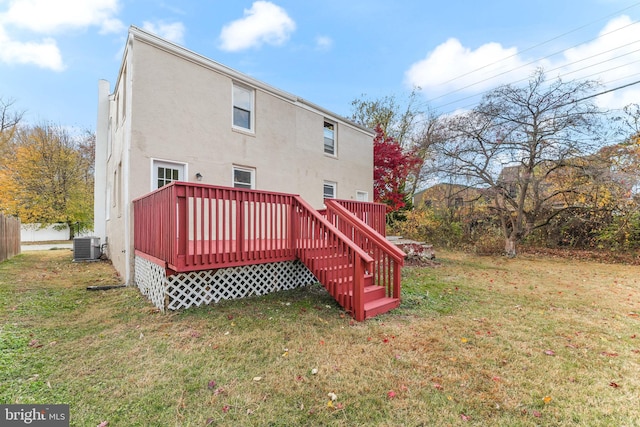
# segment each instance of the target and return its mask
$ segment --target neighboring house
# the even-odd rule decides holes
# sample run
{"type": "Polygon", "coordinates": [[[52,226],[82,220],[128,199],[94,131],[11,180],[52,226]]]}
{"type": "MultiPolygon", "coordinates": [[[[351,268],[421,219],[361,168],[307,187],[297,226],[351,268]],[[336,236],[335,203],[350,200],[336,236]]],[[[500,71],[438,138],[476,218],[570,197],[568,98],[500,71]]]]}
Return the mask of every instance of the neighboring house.
{"type": "MultiPolygon", "coordinates": [[[[135,246],[134,236],[142,230],[142,220],[134,220],[134,200],[175,181],[191,185],[175,184],[166,187],[184,191],[208,185],[265,192],[224,193],[227,198],[241,197],[242,201],[226,201],[217,206],[229,206],[233,215],[240,215],[241,204],[253,203],[246,211],[246,216],[255,216],[267,209],[266,200],[277,200],[273,192],[298,195],[314,209],[323,209],[325,199],[334,198],[365,202],[370,201],[373,185],[373,132],[307,101],[269,85],[135,27],[131,27],[117,79],[111,94],[108,81],[100,81],[96,150],[95,233],[106,245],[107,256],[126,282],[132,284],[139,279],[138,262],[142,257],[165,268],[168,278],[179,269],[169,261],[152,256],[135,246]]],[[[196,226],[212,227],[215,220],[211,198],[198,199],[198,209],[209,209],[203,218],[190,217],[184,225],[188,237],[176,230],[173,239],[198,239],[196,226]]],[[[251,225],[238,225],[226,239],[240,239],[235,235],[250,229],[251,225]]],[[[285,210],[278,206],[262,222],[267,222],[285,210]]],[[[211,227],[201,238],[211,240],[219,237],[211,227]]],[[[292,211],[287,211],[280,228],[292,223],[292,211]]],[[[171,211],[182,206],[177,201],[163,208],[171,211]]],[[[172,221],[184,221],[187,214],[180,213],[172,221]]],[[[263,232],[262,238],[275,235],[276,231],[263,232]]],[[[147,230],[152,234],[160,234],[168,230],[147,230]]],[[[187,196],[187,202],[201,196],[187,196]]]]}
{"type": "Polygon", "coordinates": [[[424,207],[442,209],[457,209],[487,202],[483,196],[484,190],[459,184],[439,183],[414,194],[413,203],[415,208],[420,208],[424,207]]]}

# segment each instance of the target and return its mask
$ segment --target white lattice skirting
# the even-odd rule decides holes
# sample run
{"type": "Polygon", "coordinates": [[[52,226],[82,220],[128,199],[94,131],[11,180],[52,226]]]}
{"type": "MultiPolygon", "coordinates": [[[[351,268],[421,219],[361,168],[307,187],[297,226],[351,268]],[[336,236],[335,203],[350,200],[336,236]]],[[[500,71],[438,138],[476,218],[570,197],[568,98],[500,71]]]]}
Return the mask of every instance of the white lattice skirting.
{"type": "Polygon", "coordinates": [[[149,298],[155,306],[162,310],[168,309],[173,310],[198,306],[203,304],[216,303],[223,299],[232,299],[243,298],[255,295],[263,295],[273,292],[290,289],[317,283],[315,276],[298,260],[219,269],[198,271],[167,276],[163,268],[152,262],[140,257],[135,257],[135,282],[143,294],[149,298]]]}

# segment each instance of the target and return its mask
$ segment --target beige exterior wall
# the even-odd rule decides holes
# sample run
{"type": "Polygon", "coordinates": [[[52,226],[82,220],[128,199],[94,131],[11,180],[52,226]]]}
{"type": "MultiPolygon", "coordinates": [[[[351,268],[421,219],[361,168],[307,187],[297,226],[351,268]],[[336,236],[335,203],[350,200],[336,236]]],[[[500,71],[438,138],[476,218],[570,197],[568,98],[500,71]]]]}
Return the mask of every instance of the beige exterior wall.
{"type": "Polygon", "coordinates": [[[109,255],[116,268],[128,281],[133,259],[133,223],[130,201],[154,189],[152,164],[155,159],[184,165],[185,173],[182,181],[196,181],[196,172],[202,175],[202,183],[233,187],[232,172],[234,165],[255,169],[255,189],[299,194],[314,207],[323,208],[323,181],[337,182],[337,198],[355,200],[357,191],[366,192],[371,200],[373,192],[373,133],[320,108],[207,59],[136,29],[132,29],[117,84],[110,105],[110,133],[106,176],[109,199],[107,229],[109,255]],[[232,125],[232,92],[234,81],[255,90],[255,132],[238,131],[232,125]],[[337,156],[324,154],[324,120],[335,123],[337,156]]]}

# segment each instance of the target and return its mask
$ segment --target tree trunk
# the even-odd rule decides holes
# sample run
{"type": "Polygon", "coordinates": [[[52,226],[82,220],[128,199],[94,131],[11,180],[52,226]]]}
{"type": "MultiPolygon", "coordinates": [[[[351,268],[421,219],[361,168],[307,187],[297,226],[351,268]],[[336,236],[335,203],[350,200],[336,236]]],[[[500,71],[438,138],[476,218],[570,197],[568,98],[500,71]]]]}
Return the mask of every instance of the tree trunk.
{"type": "Polygon", "coordinates": [[[516,255],[516,239],[514,236],[510,236],[505,239],[505,254],[509,257],[515,257],[516,255]]]}

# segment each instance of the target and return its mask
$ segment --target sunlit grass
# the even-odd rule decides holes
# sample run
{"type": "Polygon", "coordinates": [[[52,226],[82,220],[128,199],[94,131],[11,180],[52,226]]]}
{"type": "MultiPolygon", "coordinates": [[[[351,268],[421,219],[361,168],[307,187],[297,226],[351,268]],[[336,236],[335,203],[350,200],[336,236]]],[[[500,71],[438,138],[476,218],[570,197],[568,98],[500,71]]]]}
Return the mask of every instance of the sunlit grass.
{"type": "Polygon", "coordinates": [[[85,290],[88,285],[121,283],[107,263],[72,263],[69,251],[44,251],[24,254],[0,265],[0,403],[70,403],[72,425],[89,426],[108,420],[110,426],[188,425],[389,425],[587,425],[591,426],[634,425],[640,418],[640,318],[640,280],[637,267],[530,257],[515,259],[478,257],[457,253],[439,253],[439,268],[405,268],[403,275],[403,303],[400,309],[362,323],[355,322],[318,286],[166,314],[158,313],[134,287],[95,292],[85,290]]]}

